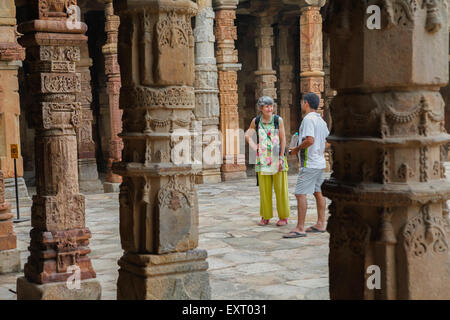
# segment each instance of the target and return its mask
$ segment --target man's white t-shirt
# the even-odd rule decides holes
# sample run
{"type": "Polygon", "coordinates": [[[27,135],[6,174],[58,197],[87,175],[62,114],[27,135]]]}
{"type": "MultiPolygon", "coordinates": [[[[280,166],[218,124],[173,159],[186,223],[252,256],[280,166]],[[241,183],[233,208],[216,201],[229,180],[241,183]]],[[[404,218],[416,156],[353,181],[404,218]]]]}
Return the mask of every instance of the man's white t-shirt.
{"type": "Polygon", "coordinates": [[[302,167],[316,169],[326,169],[326,162],[324,154],[326,143],[326,139],[329,135],[329,131],[326,122],[322,118],[320,114],[315,112],[311,112],[306,115],[301,124],[299,130],[299,145],[309,136],[314,138],[314,144],[307,148],[300,150],[300,166],[302,167]]]}

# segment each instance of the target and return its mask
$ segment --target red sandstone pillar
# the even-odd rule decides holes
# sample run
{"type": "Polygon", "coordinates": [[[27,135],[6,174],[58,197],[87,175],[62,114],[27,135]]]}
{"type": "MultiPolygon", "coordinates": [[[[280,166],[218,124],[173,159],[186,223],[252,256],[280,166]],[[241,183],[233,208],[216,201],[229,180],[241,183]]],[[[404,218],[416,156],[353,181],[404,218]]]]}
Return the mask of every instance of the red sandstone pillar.
{"type": "MultiPolygon", "coordinates": [[[[322,0],[313,5],[303,7],[301,10],[300,27],[300,63],[301,71],[300,75],[301,81],[301,89],[302,95],[312,91],[320,97],[321,97],[324,90],[323,54],[322,18],[320,11],[320,7],[326,2],[322,0]]],[[[321,98],[319,112],[323,114],[323,99],[321,98]]]]}
{"type": "Polygon", "coordinates": [[[216,35],[216,54],[219,77],[218,75],[220,110],[220,129],[222,133],[222,152],[224,160],[222,167],[222,179],[225,181],[229,180],[246,178],[246,174],[245,155],[240,152],[240,139],[238,105],[237,80],[237,71],[241,69],[241,65],[238,62],[238,54],[235,48],[235,40],[237,40],[237,30],[234,24],[238,0],[215,0],[213,4],[216,14],[215,37],[216,35]]]}
{"type": "MultiPolygon", "coordinates": [[[[6,200],[15,201],[14,163],[10,153],[10,144],[18,144],[20,150],[20,128],[19,124],[20,110],[20,101],[18,91],[18,83],[17,74],[25,55],[24,49],[17,42],[18,33],[15,31],[16,21],[15,17],[16,13],[14,0],[2,0],[0,7],[0,170],[4,172],[5,196],[6,200]]],[[[23,160],[20,152],[17,161],[17,166],[19,193],[21,200],[29,200],[28,193],[23,176],[23,160]]]]}
{"type": "Polygon", "coordinates": [[[107,167],[108,170],[104,187],[104,192],[118,192],[120,183],[122,182],[122,177],[112,172],[112,163],[121,161],[123,145],[122,139],[118,135],[122,130],[122,117],[123,111],[119,109],[119,98],[121,85],[120,68],[117,55],[118,51],[117,42],[118,44],[118,31],[120,23],[120,17],[114,14],[113,0],[106,0],[105,9],[105,14],[106,20],[105,29],[107,36],[107,40],[102,49],[105,60],[105,73],[107,77],[107,88],[110,116],[111,138],[109,148],[109,157],[107,167]]]}
{"type": "Polygon", "coordinates": [[[450,197],[450,185],[445,176],[443,146],[450,141],[450,135],[444,130],[444,103],[439,89],[447,84],[449,78],[448,57],[449,39],[446,1],[424,1],[422,6],[415,1],[402,2],[403,5],[394,7],[389,0],[381,4],[381,29],[366,28],[367,8],[363,1],[355,0],[341,1],[331,1],[329,10],[331,49],[331,85],[338,93],[331,105],[334,133],[329,139],[333,148],[333,175],[323,186],[324,195],[332,200],[327,230],[330,234],[329,270],[331,299],[450,299],[450,276],[449,259],[450,225],[446,203],[450,197]],[[376,277],[380,280],[379,286],[372,286],[376,277]]]}
{"type": "Polygon", "coordinates": [[[76,94],[81,91],[81,75],[76,72],[76,64],[80,59],[80,47],[88,40],[84,34],[87,29],[85,23],[73,24],[68,23],[67,2],[61,1],[38,1],[30,2],[29,9],[36,19],[19,25],[19,31],[25,35],[19,41],[27,50],[27,62],[30,72],[29,79],[29,87],[34,98],[30,110],[34,115],[36,162],[36,187],[37,195],[33,196],[31,242],[29,247],[30,255],[25,266],[25,277],[17,279],[17,299],[100,299],[101,289],[89,257],[89,241],[91,234],[85,223],[85,198],[79,193],[76,130],[82,120],[81,103],[76,102],[76,94]],[[80,286],[79,290],[72,290],[65,282],[73,276],[79,276],[80,286]]]}
{"type": "Polygon", "coordinates": [[[21,267],[20,260],[20,253],[17,249],[17,238],[14,232],[12,219],[13,215],[10,210],[10,204],[5,201],[4,194],[4,185],[3,178],[4,176],[2,171],[0,171],[0,274],[4,273],[13,272],[19,272],[21,267]]]}
{"type": "Polygon", "coordinates": [[[80,61],[77,62],[76,66],[76,70],[81,76],[81,92],[76,94],[76,101],[81,103],[82,111],[82,120],[80,126],[76,129],[78,148],[78,164],[79,182],[80,190],[84,192],[94,192],[102,189],[102,186],[98,176],[95,145],[92,134],[93,122],[93,113],[91,108],[92,98],[91,79],[90,68],[92,65],[92,60],[89,56],[89,51],[87,42],[80,46],[80,61]]]}
{"type": "Polygon", "coordinates": [[[197,5],[189,0],[144,0],[140,1],[126,0],[114,9],[120,14],[121,24],[119,30],[119,60],[121,67],[122,85],[119,105],[124,110],[123,133],[124,146],[122,162],[113,165],[114,172],[124,177],[120,189],[120,235],[124,254],[119,261],[118,299],[210,299],[211,292],[209,282],[207,255],[206,251],[198,249],[198,202],[195,184],[195,171],[191,149],[195,101],[194,35],[191,26],[191,18],[197,13],[197,5]]]}

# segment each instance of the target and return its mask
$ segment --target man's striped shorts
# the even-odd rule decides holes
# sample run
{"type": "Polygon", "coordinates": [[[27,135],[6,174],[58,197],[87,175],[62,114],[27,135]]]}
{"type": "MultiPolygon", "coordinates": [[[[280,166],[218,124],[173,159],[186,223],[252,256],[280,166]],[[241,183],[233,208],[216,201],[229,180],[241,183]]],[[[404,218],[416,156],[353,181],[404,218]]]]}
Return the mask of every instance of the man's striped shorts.
{"type": "Polygon", "coordinates": [[[321,186],[324,181],[324,173],[325,169],[317,169],[307,168],[301,167],[299,172],[296,186],[295,191],[295,195],[301,195],[312,194],[316,192],[321,192],[321,186]]]}

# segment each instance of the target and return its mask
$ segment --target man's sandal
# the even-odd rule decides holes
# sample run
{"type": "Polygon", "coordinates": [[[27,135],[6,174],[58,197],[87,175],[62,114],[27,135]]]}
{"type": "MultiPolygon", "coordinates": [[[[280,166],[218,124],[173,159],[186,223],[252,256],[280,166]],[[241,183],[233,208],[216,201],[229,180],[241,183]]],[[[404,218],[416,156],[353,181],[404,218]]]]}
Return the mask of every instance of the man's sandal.
{"type": "Polygon", "coordinates": [[[282,237],[284,238],[288,238],[286,239],[295,238],[306,237],[307,235],[306,233],[302,233],[294,231],[287,234],[282,237]]]}
{"type": "Polygon", "coordinates": [[[325,230],[321,230],[313,226],[309,227],[306,231],[308,233],[324,233],[327,231],[325,230]]]}

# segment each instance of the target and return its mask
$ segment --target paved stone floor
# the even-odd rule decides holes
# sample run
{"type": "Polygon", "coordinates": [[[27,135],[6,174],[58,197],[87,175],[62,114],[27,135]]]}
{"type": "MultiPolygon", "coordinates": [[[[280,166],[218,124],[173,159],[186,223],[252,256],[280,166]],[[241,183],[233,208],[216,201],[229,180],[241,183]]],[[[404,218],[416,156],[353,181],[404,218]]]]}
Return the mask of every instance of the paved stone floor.
{"type": "MultiPolygon", "coordinates": [[[[199,248],[208,250],[209,271],[213,299],[329,299],[328,286],[328,248],[329,234],[311,234],[307,238],[293,239],[282,239],[282,235],[295,225],[297,214],[295,195],[290,194],[291,215],[288,226],[280,227],[275,226],[277,219],[272,219],[270,225],[265,227],[256,226],[259,219],[259,196],[254,177],[246,180],[210,185],[198,185],[200,237],[199,248]]],[[[122,253],[119,236],[119,211],[118,194],[93,194],[86,196],[86,222],[93,235],[90,246],[92,250],[90,256],[103,290],[102,299],[116,299],[117,261],[122,253]]],[[[22,269],[28,255],[30,222],[14,225],[18,238],[18,247],[21,252],[22,269]]],[[[16,284],[16,278],[23,274],[0,275],[0,299],[15,299],[16,284]]],[[[313,224],[316,218],[315,201],[311,195],[308,199],[307,225],[313,224]]],[[[289,190],[294,191],[296,176],[289,176],[289,190]]],[[[30,216],[30,208],[22,208],[22,215],[30,216]]],[[[450,177],[450,163],[447,163],[447,177],[450,177]]]]}

